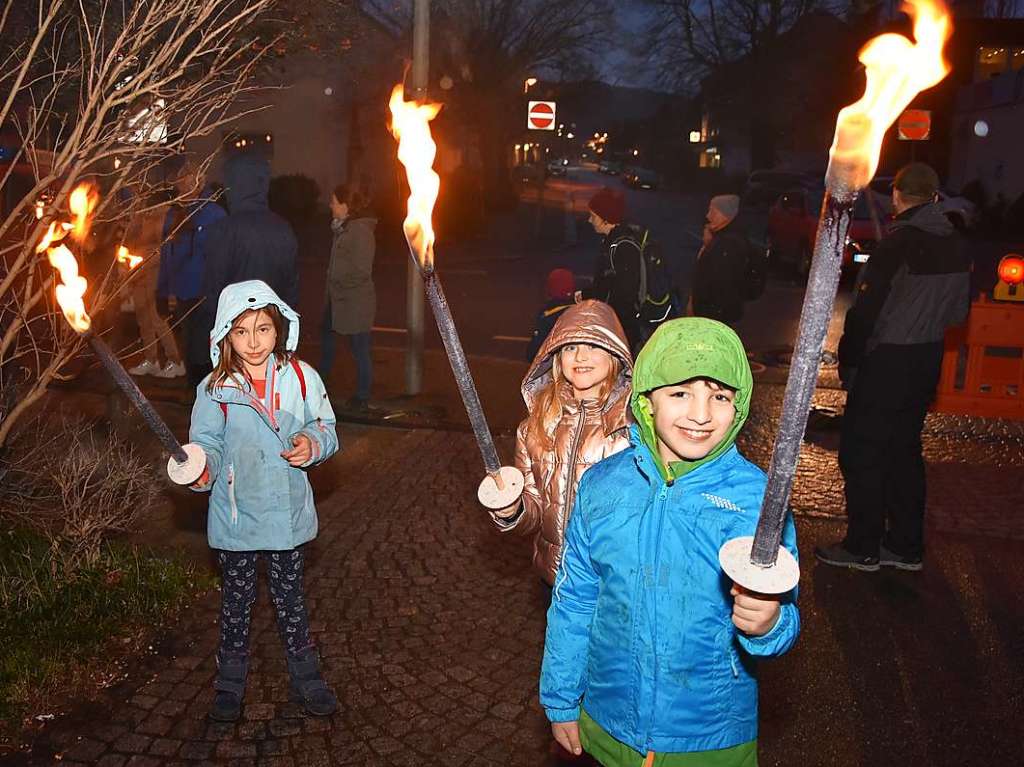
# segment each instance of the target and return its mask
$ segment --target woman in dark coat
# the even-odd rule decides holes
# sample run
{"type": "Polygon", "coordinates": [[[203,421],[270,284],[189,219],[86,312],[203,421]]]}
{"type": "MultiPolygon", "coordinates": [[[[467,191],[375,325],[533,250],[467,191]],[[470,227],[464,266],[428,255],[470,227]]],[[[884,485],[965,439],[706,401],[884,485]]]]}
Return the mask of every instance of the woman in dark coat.
{"type": "Polygon", "coordinates": [[[327,276],[327,300],[322,336],[320,374],[326,381],[333,366],[336,349],[336,335],[346,336],[356,364],[357,376],[356,394],[346,404],[351,409],[365,409],[369,403],[372,381],[371,332],[376,302],[372,271],[375,249],[375,227],[378,220],[367,211],[367,199],[358,191],[341,184],[333,191],[330,203],[334,236],[327,276]]]}

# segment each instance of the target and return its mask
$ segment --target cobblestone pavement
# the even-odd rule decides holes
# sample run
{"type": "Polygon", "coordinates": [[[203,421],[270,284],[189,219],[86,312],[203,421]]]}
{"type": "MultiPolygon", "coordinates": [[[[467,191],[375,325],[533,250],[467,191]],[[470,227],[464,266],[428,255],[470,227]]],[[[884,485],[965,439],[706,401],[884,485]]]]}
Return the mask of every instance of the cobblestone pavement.
{"type": "MultiPolygon", "coordinates": [[[[342,701],[341,711],[328,719],[308,718],[288,702],[285,664],[263,584],[254,625],[254,658],[243,718],[237,725],[212,724],[204,718],[212,698],[218,593],[204,598],[116,688],[42,730],[31,752],[9,758],[10,764],[100,765],[104,767],[210,764],[292,767],[323,764],[396,765],[550,765],[548,729],[536,697],[547,590],[529,571],[529,543],[495,533],[472,498],[481,463],[472,437],[462,433],[343,427],[348,451],[315,473],[322,533],[309,549],[308,588],[313,629],[325,661],[325,673],[342,701]]],[[[1020,639],[1024,600],[1019,589],[1024,543],[931,532],[925,573],[848,573],[814,565],[810,548],[842,532],[836,521],[800,515],[797,519],[804,564],[801,599],[804,633],[793,653],[762,666],[761,765],[957,765],[1021,763],[1020,717],[1024,712],[1024,644],[1020,639]]],[[[796,499],[811,503],[834,476],[808,468],[798,478],[796,499]]],[[[828,451],[808,460],[825,466],[828,451]]],[[[1016,504],[999,509],[1007,517],[1017,513],[1016,504]]]]}

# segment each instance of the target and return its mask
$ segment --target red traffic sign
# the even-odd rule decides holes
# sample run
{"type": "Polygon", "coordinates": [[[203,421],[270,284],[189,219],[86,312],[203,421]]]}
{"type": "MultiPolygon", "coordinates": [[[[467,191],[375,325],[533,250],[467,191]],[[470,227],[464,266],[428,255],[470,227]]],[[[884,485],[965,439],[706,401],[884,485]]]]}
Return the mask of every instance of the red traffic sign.
{"type": "Polygon", "coordinates": [[[528,105],[528,111],[527,128],[533,130],[555,130],[556,102],[550,101],[530,101],[528,105]]]}
{"type": "Polygon", "coordinates": [[[898,140],[919,141],[930,139],[931,115],[930,110],[908,109],[901,114],[898,123],[898,140]]]}

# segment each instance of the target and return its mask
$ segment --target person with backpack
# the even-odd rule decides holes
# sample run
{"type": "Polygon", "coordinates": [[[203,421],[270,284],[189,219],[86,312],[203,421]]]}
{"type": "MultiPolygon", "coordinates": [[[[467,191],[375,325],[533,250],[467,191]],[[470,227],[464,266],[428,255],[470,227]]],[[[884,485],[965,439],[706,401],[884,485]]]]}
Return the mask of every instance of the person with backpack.
{"type": "Polygon", "coordinates": [[[590,224],[596,232],[604,237],[594,273],[594,282],[589,290],[581,292],[582,297],[604,301],[613,307],[625,331],[631,351],[635,354],[661,323],[678,315],[678,308],[673,296],[671,275],[648,230],[625,222],[626,202],[623,192],[605,187],[599,190],[589,201],[590,224]]]}
{"type": "Polygon", "coordinates": [[[734,324],[742,317],[744,301],[749,297],[747,274],[751,247],[746,237],[734,223],[739,211],[740,199],[735,195],[720,195],[711,199],[705,221],[703,240],[704,244],[699,254],[694,272],[692,295],[692,315],[714,319],[727,324],[734,324]]]}
{"type": "Polygon", "coordinates": [[[317,536],[318,522],[307,469],[323,463],[338,450],[335,415],[321,379],[313,368],[295,357],[299,334],[299,315],[263,281],[251,280],[227,286],[220,295],[209,346],[213,372],[198,385],[189,434],[190,441],[201,446],[208,457],[204,473],[191,489],[210,493],[207,540],[215,551],[222,575],[220,642],[216,657],[217,669],[210,719],[230,723],[240,718],[250,661],[250,621],[256,598],[258,560],[264,560],[290,679],[289,698],[313,715],[328,716],[337,709],[337,700],[321,673],[317,648],[311,634],[303,584],[304,545],[317,536]]]}

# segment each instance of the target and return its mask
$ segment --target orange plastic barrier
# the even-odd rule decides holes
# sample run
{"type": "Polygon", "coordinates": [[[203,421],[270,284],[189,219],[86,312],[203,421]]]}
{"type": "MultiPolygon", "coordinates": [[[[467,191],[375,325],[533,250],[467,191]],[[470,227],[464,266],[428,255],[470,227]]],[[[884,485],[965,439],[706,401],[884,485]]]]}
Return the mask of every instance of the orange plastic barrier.
{"type": "Polygon", "coordinates": [[[948,331],[945,340],[945,349],[936,399],[932,406],[933,411],[948,413],[1024,420],[1024,304],[995,302],[982,297],[973,303],[966,325],[948,331]]]}

